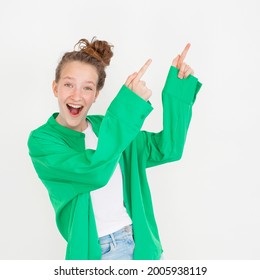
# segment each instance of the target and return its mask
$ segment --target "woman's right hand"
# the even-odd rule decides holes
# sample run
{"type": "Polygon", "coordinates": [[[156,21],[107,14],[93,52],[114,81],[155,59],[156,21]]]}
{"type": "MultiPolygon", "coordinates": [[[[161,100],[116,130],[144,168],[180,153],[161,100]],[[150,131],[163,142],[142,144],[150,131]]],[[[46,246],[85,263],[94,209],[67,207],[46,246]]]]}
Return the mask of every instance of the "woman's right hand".
{"type": "Polygon", "coordinates": [[[126,86],[139,96],[145,100],[148,101],[151,95],[152,95],[152,91],[147,87],[145,81],[141,80],[140,80],[145,73],[152,61],[150,58],[143,66],[139,71],[134,73],[128,77],[125,83],[125,87],[126,86]]]}

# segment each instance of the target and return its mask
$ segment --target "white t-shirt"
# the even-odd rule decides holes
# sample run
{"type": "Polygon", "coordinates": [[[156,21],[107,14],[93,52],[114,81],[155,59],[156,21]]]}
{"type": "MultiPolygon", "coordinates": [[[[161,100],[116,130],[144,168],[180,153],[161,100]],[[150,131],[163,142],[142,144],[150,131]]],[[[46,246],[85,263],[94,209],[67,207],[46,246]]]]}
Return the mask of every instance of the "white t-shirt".
{"type": "MultiPolygon", "coordinates": [[[[112,176],[107,185],[97,190],[90,192],[91,196],[92,202],[96,223],[99,238],[100,237],[112,233],[118,230],[127,225],[133,224],[124,206],[123,199],[123,185],[122,174],[119,163],[116,168],[112,176]]],[[[96,150],[98,139],[94,133],[91,125],[88,121],[88,128],[82,133],[85,133],[85,148],[90,149],[96,150]]]]}

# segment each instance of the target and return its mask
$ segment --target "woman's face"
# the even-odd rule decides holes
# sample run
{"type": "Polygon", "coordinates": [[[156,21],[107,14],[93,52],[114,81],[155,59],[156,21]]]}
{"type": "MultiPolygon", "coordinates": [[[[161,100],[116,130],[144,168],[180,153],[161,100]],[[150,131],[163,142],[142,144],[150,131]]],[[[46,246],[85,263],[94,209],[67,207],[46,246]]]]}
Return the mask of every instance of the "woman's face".
{"type": "Polygon", "coordinates": [[[89,64],[77,61],[73,61],[65,64],[61,72],[60,79],[57,83],[54,80],[53,85],[53,90],[54,94],[58,99],[59,107],[60,111],[56,121],[62,125],[71,129],[81,132],[87,128],[86,117],[88,112],[90,108],[95,101],[97,97],[99,92],[97,91],[98,75],[97,71],[95,67],[89,64]]]}

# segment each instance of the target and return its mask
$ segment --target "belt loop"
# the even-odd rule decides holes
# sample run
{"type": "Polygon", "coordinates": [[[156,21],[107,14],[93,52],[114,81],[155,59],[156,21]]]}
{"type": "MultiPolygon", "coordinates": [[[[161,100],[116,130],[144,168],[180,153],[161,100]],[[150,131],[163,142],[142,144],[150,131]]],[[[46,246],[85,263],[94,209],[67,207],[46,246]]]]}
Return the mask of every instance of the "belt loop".
{"type": "Polygon", "coordinates": [[[111,233],[110,236],[112,240],[113,246],[116,247],[116,243],[115,238],[113,233],[111,233]]]}

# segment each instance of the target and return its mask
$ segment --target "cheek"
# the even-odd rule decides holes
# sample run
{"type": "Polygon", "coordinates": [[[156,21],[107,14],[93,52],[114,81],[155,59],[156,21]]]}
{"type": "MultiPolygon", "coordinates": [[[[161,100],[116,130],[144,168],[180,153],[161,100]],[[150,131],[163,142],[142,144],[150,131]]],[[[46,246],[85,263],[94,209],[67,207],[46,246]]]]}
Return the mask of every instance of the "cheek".
{"type": "Polygon", "coordinates": [[[58,89],[58,98],[59,100],[63,100],[67,99],[70,95],[70,94],[69,90],[63,88],[59,88],[61,89],[58,89]]]}
{"type": "Polygon", "coordinates": [[[88,103],[93,103],[95,100],[95,94],[87,94],[89,95],[85,95],[84,98],[85,103],[90,104],[88,103]]]}

